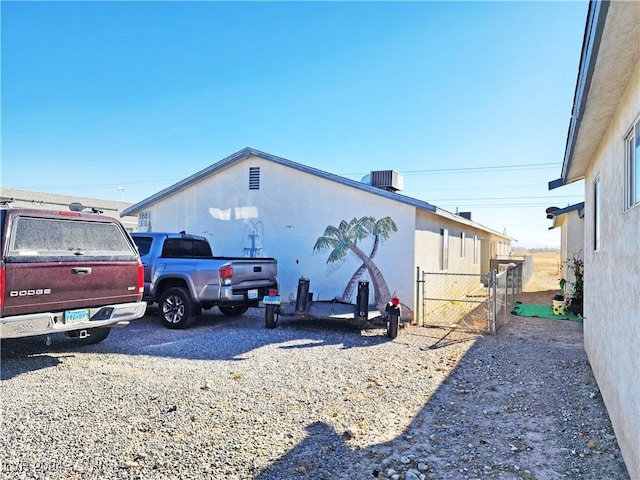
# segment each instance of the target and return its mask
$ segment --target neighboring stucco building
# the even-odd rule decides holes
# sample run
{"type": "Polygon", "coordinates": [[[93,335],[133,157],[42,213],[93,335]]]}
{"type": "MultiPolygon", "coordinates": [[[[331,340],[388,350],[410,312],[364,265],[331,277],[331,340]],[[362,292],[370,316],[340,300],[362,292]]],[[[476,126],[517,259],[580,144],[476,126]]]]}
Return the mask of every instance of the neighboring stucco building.
{"type": "Polygon", "coordinates": [[[567,262],[572,259],[578,259],[583,260],[584,242],[584,201],[567,207],[555,209],[548,213],[548,218],[552,219],[553,223],[551,228],[560,228],[561,236],[560,250],[561,268],[561,278],[566,279],[568,283],[573,283],[575,280],[572,270],[567,268],[567,262]]]}
{"type": "Polygon", "coordinates": [[[584,179],[585,190],[584,227],[584,333],[585,349],[611,419],[631,479],[640,479],[640,2],[630,1],[600,2],[590,2],[561,178],[549,183],[551,188],[584,179]]]}
{"type": "Polygon", "coordinates": [[[81,203],[86,209],[97,209],[103,214],[120,220],[127,230],[132,231],[137,227],[137,217],[127,216],[120,218],[120,213],[125,209],[131,206],[131,203],[57,194],[29,191],[17,189],[0,187],[0,200],[16,208],[28,208],[58,210],[68,210],[71,203],[81,203]]]}
{"type": "Polygon", "coordinates": [[[509,255],[511,239],[461,216],[440,209],[428,203],[398,194],[403,182],[400,175],[392,171],[372,172],[368,183],[354,181],[253,149],[245,148],[125,210],[122,215],[139,215],[139,230],[168,231],[184,231],[209,237],[216,255],[239,256],[268,256],[278,258],[280,293],[285,300],[295,298],[299,278],[309,278],[313,299],[355,301],[358,280],[370,281],[370,300],[379,306],[395,293],[407,307],[409,317],[415,309],[416,271],[418,267],[424,271],[487,272],[489,268],[489,254],[509,255]]]}

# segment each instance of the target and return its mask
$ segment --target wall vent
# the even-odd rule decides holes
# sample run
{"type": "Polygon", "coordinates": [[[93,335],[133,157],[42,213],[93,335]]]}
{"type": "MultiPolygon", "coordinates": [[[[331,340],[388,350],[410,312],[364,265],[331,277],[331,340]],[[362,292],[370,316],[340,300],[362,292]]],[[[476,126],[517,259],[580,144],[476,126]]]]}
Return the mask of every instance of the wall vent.
{"type": "Polygon", "coordinates": [[[260,186],[260,167],[250,167],[249,170],[249,189],[252,190],[259,190],[260,186]]]}
{"type": "Polygon", "coordinates": [[[370,180],[370,184],[375,187],[394,192],[397,191],[402,190],[403,186],[403,176],[398,172],[391,170],[384,170],[380,171],[371,171],[370,180]]]}

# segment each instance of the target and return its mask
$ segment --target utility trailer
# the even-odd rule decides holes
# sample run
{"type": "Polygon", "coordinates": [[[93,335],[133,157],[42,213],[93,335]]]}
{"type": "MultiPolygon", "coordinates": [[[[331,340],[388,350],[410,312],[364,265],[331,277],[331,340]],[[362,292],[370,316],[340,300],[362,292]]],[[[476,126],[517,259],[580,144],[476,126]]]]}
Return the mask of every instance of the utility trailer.
{"type": "Polygon", "coordinates": [[[299,280],[296,301],[283,304],[280,297],[275,289],[271,290],[268,295],[263,298],[263,303],[265,307],[265,328],[276,328],[280,317],[323,319],[349,321],[364,325],[378,325],[384,327],[389,338],[396,338],[399,333],[401,308],[398,297],[392,298],[386,305],[384,312],[369,308],[368,295],[369,291],[368,282],[364,281],[359,282],[356,304],[335,300],[313,300],[309,290],[309,279],[302,278],[299,280]]]}

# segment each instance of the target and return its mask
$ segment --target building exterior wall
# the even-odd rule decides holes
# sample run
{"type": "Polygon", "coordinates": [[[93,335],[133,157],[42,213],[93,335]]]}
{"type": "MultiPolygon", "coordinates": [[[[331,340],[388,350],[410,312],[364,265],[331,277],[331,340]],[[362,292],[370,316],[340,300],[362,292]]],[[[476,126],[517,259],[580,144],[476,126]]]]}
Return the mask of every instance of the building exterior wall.
{"type": "Polygon", "coordinates": [[[570,284],[575,281],[575,277],[571,269],[569,269],[567,264],[569,260],[575,258],[584,260],[584,220],[580,216],[578,210],[572,210],[557,216],[554,222],[555,228],[560,228],[561,232],[560,249],[560,277],[563,278],[570,284]]]}
{"type": "MultiPolygon", "coordinates": [[[[182,231],[205,236],[211,241],[215,255],[246,256],[251,249],[260,256],[276,257],[279,263],[280,292],[285,300],[295,298],[299,278],[304,277],[310,279],[310,289],[315,299],[325,300],[342,297],[351,277],[362,263],[353,252],[347,251],[342,261],[330,262],[329,255],[333,249],[314,249],[315,244],[329,226],[339,227],[341,222],[369,216],[379,220],[390,216],[398,230],[390,231],[387,239],[381,238],[377,252],[373,260],[382,272],[390,293],[412,301],[414,288],[413,267],[415,207],[371,194],[254,156],[233,163],[227,167],[156,202],[143,210],[148,212],[152,231],[182,231]],[[249,167],[258,167],[260,171],[260,185],[258,190],[249,190],[249,167]]],[[[373,247],[373,236],[368,236],[356,245],[369,256],[373,247]]],[[[370,281],[370,301],[373,301],[374,289],[370,281]]],[[[351,295],[351,301],[355,301],[358,283],[351,295]]],[[[360,280],[370,280],[366,272],[360,280]]]]}
{"type": "Polygon", "coordinates": [[[625,156],[623,139],[640,114],[640,63],[639,63],[606,133],[593,157],[585,176],[584,311],[584,328],[585,348],[608,411],[624,458],[632,478],[640,478],[640,294],[640,204],[626,211],[624,205],[625,156]],[[597,180],[600,186],[600,245],[595,249],[595,215],[594,184],[597,180]]]}
{"type": "Polygon", "coordinates": [[[431,272],[447,271],[459,273],[481,273],[482,235],[477,229],[469,225],[445,219],[426,211],[418,211],[416,217],[415,236],[416,240],[415,267],[422,271],[431,272]],[[446,264],[447,268],[442,269],[443,261],[443,229],[448,230],[448,256],[446,264]],[[474,235],[476,238],[475,243],[476,253],[474,262],[474,235]],[[462,246],[464,242],[464,252],[462,246]]]}

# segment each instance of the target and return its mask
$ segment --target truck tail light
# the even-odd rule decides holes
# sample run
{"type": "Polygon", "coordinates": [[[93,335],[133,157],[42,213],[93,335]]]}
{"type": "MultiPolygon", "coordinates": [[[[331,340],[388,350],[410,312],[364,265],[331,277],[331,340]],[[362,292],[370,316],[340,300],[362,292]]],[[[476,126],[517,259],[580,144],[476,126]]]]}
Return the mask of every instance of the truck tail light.
{"type": "Polygon", "coordinates": [[[5,269],[3,266],[1,269],[0,267],[0,308],[4,308],[5,288],[5,282],[6,278],[5,269]]]}
{"type": "Polygon", "coordinates": [[[139,295],[144,293],[144,269],[143,265],[139,262],[138,269],[138,279],[137,283],[138,291],[139,295]]]}
{"type": "Polygon", "coordinates": [[[224,265],[219,268],[219,272],[220,278],[223,284],[229,284],[231,279],[233,275],[233,269],[231,265],[224,265]]]}

